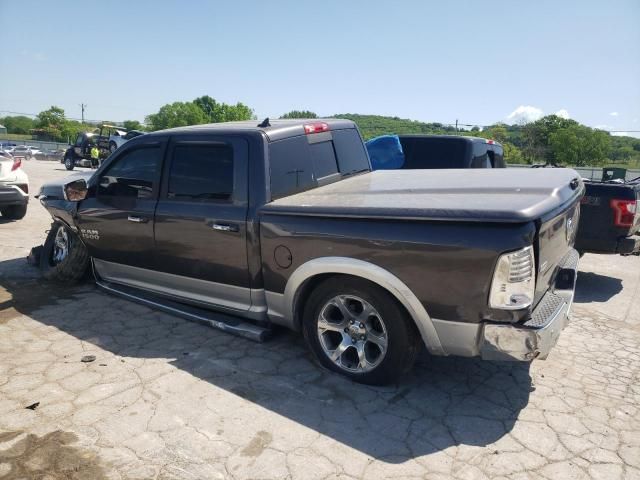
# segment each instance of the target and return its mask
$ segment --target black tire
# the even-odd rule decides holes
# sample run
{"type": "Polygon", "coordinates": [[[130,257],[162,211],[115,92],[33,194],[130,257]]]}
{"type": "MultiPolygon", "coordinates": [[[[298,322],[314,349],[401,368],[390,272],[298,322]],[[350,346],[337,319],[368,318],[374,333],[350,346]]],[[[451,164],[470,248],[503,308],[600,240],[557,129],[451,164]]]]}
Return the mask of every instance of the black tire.
{"type": "MultiPolygon", "coordinates": [[[[304,305],[302,327],[306,342],[318,362],[328,369],[341,374],[356,382],[374,385],[383,385],[395,382],[412,368],[422,343],[420,335],[413,321],[399,302],[386,290],[364,279],[342,275],[337,275],[322,282],[313,290],[304,305]],[[326,330],[320,334],[318,327],[319,315],[327,311],[338,296],[354,303],[357,311],[358,299],[373,308],[376,314],[368,318],[384,327],[378,329],[386,339],[386,351],[383,355],[381,348],[366,342],[371,332],[365,325],[361,337],[356,336],[355,344],[346,346],[336,363],[325,350],[328,342],[327,337],[341,335],[334,342],[353,342],[352,331],[347,328],[340,332],[326,330]],[[344,356],[354,357],[352,362],[359,362],[359,351],[356,344],[363,343],[362,351],[372,351],[381,355],[370,364],[377,365],[360,369],[360,365],[348,369],[344,364],[344,356]]],[[[339,317],[332,326],[336,326],[343,322],[339,317]]],[[[335,310],[341,318],[343,313],[339,308],[335,310]]]]}
{"type": "Polygon", "coordinates": [[[89,260],[89,256],[86,247],[78,236],[65,225],[59,222],[53,222],[50,230],[40,255],[40,267],[43,277],[48,280],[66,284],[72,284],[76,283],[84,278],[88,272],[89,260]],[[61,228],[67,237],[68,247],[66,255],[60,260],[55,259],[56,249],[56,236],[61,228]]]}
{"type": "Polygon", "coordinates": [[[4,218],[13,220],[17,220],[21,219],[26,215],[27,209],[27,205],[14,205],[12,206],[8,206],[0,210],[0,212],[4,218]]]}
{"type": "Polygon", "coordinates": [[[118,147],[116,143],[114,142],[110,142],[109,145],[109,153],[112,153],[116,151],[118,147]]]}
{"type": "Polygon", "coordinates": [[[70,156],[66,156],[64,160],[64,164],[66,169],[70,171],[74,169],[75,165],[74,159],[70,156]]]}

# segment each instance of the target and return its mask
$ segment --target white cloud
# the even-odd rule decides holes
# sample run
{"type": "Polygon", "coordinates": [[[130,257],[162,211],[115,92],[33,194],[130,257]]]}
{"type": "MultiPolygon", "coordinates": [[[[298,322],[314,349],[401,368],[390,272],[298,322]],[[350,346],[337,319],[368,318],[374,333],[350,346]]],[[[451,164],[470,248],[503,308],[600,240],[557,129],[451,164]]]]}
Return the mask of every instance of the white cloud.
{"type": "Polygon", "coordinates": [[[565,119],[569,119],[570,117],[570,116],[569,112],[565,109],[560,109],[554,114],[561,118],[565,119]]]}
{"type": "Polygon", "coordinates": [[[616,111],[612,111],[614,112],[610,112],[609,115],[615,117],[619,116],[619,113],[616,111]]]}
{"type": "Polygon", "coordinates": [[[536,107],[528,105],[521,105],[512,112],[507,116],[507,120],[513,123],[519,124],[523,124],[535,121],[543,117],[544,115],[543,111],[536,107]]]}

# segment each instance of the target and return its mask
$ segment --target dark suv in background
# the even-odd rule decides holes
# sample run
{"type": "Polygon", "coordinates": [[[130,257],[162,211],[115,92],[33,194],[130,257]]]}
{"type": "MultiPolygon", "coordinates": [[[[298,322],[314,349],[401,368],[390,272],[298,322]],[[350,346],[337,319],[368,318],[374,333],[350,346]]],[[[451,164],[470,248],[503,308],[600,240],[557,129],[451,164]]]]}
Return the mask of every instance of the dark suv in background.
{"type": "Polygon", "coordinates": [[[456,169],[479,168],[506,168],[502,145],[492,140],[482,138],[452,135],[384,135],[367,141],[366,145],[373,169],[456,169]]]}

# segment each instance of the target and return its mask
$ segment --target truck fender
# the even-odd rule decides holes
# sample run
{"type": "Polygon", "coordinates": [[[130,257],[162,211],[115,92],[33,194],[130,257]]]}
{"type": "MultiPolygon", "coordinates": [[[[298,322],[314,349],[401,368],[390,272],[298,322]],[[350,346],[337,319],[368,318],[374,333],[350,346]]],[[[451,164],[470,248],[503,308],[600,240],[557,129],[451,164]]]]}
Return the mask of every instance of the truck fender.
{"type": "Polygon", "coordinates": [[[389,292],[404,306],[416,325],[427,348],[432,355],[445,355],[445,353],[431,318],[422,304],[411,290],[398,278],[388,271],[372,263],[357,259],[342,257],[321,257],[306,262],[298,267],[288,279],[283,296],[269,292],[267,296],[270,313],[277,317],[283,317],[293,324],[295,320],[295,307],[304,283],[318,275],[327,274],[342,274],[356,276],[375,283],[389,292]],[[272,305],[277,308],[272,309],[272,305]]]}

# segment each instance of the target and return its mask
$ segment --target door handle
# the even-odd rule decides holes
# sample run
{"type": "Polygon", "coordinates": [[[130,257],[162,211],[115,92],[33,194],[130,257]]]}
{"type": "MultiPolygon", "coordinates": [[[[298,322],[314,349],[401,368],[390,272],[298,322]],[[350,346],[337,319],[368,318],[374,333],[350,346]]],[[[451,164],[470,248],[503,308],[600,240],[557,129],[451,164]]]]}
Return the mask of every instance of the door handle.
{"type": "Polygon", "coordinates": [[[216,223],[212,225],[213,229],[218,231],[231,232],[238,232],[240,228],[236,225],[232,224],[220,224],[216,223]]]}
{"type": "Polygon", "coordinates": [[[136,223],[147,223],[148,221],[148,219],[147,218],[129,215],[128,217],[128,221],[136,223]]]}

